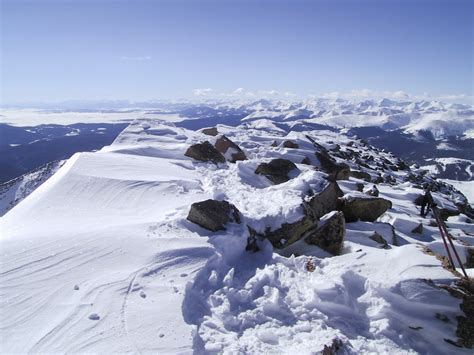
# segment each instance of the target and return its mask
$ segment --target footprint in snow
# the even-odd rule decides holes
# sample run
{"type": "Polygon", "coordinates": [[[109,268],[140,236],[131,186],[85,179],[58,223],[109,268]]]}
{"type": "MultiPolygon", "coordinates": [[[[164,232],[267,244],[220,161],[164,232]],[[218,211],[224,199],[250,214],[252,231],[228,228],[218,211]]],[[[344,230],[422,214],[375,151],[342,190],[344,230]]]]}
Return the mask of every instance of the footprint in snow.
{"type": "Polygon", "coordinates": [[[183,273],[179,275],[181,276],[179,277],[186,277],[189,275],[185,273],[183,273]]]}
{"type": "Polygon", "coordinates": [[[79,290],[79,286],[77,285],[75,285],[74,287],[74,291],[75,289],[76,291],[79,290]]]}
{"type": "Polygon", "coordinates": [[[96,313],[92,313],[87,317],[91,320],[99,320],[100,318],[100,316],[96,313]]]}

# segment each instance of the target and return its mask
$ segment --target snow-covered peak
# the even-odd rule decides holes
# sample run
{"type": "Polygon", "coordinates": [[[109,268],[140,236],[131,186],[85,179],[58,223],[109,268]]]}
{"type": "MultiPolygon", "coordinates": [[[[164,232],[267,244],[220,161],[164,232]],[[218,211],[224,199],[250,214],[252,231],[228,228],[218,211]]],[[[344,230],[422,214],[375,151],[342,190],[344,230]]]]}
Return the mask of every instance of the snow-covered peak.
{"type": "MultiPolygon", "coordinates": [[[[411,168],[393,155],[313,121],[298,119],[294,121],[255,117],[233,127],[217,121],[218,137],[181,127],[200,118],[209,123],[208,111],[218,109],[209,105],[193,109],[205,116],[174,123],[157,120],[136,120],[111,145],[95,153],[77,153],[50,178],[0,219],[2,255],[1,270],[2,350],[8,353],[117,353],[275,353],[317,353],[335,342],[347,353],[469,353],[468,349],[456,348],[458,319],[463,316],[459,300],[445,290],[456,278],[434,255],[445,256],[442,239],[430,216],[422,217],[415,202],[423,194],[422,183],[435,185],[434,198],[450,217],[447,222],[463,262],[468,261],[468,244],[472,243],[473,224],[457,208],[467,208],[464,196],[448,185],[439,183],[419,169],[411,168]],[[307,243],[304,236],[290,245],[292,253],[273,244],[264,236],[307,223],[309,200],[324,193],[340,169],[346,171],[342,181],[338,179],[333,211],[342,202],[336,196],[368,196],[358,191],[377,190],[378,196],[365,199],[391,202],[374,221],[360,220],[343,224],[344,238],[341,254],[334,256],[321,247],[307,243]],[[225,230],[212,232],[187,219],[191,204],[210,199],[229,201],[241,212],[240,222],[227,224],[225,230]],[[240,161],[215,163],[196,160],[186,154],[190,146],[208,141],[211,148],[223,134],[240,147],[248,159],[240,161]],[[260,164],[283,158],[296,166],[282,183],[275,184],[264,175],[255,173],[260,164]],[[251,252],[246,249],[250,238],[257,238],[259,251],[251,252]],[[335,176],[327,170],[336,167],[335,176]]],[[[309,232],[343,212],[330,212],[322,217],[323,223],[313,220],[309,232]]]]}

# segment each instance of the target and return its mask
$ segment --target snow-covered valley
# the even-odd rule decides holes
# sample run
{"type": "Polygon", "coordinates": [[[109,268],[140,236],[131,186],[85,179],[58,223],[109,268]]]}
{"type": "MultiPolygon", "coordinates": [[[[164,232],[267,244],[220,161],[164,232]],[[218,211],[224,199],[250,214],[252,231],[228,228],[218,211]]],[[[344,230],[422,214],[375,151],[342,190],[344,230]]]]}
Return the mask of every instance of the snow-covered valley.
{"type": "MultiPolygon", "coordinates": [[[[426,172],[347,134],[345,129],[322,126],[327,121],[305,117],[262,113],[266,107],[236,117],[235,108],[214,106],[209,117],[187,111],[187,119],[177,123],[156,119],[136,119],[111,145],[93,153],[76,153],[54,174],[0,219],[1,240],[0,297],[0,348],[3,353],[318,353],[329,347],[333,353],[470,353],[458,317],[468,317],[460,306],[464,299],[453,296],[459,274],[447,269],[440,258],[447,255],[432,216],[422,217],[415,201],[423,192],[423,183],[434,183],[436,203],[450,215],[446,222],[468,274],[473,275],[474,226],[466,198],[449,185],[437,182],[426,172]],[[306,136],[316,141],[340,168],[346,163],[348,176],[334,177],[342,195],[338,201],[366,200],[376,184],[378,198],[390,201],[390,207],[373,221],[351,220],[345,210],[344,241],[338,256],[304,240],[272,239],[268,236],[306,218],[305,203],[322,192],[331,177],[317,148],[306,136]],[[228,223],[223,230],[212,232],[189,220],[191,204],[210,199],[228,201],[240,211],[240,223],[228,223]],[[232,163],[233,147],[224,155],[226,162],[201,162],[188,156],[188,147],[208,141],[215,146],[223,134],[240,147],[246,158],[232,163]],[[282,158],[295,165],[284,181],[276,183],[264,174],[255,174],[261,165],[282,158]],[[217,137],[195,130],[208,126],[217,126],[217,137]],[[226,119],[212,116],[225,110],[236,124],[226,125],[226,119]],[[249,237],[254,238],[258,251],[248,249],[249,237]]],[[[317,219],[317,224],[335,217],[332,211],[317,219]]]]}

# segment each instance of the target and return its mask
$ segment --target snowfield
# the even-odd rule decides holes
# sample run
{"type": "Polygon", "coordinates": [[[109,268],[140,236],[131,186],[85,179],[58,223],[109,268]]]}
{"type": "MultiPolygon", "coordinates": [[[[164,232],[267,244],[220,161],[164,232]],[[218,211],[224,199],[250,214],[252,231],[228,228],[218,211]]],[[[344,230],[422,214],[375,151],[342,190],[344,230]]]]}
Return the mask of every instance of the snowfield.
{"type": "MultiPolygon", "coordinates": [[[[218,124],[217,129],[244,150],[249,160],[216,164],[196,161],[184,155],[190,145],[208,140],[213,144],[216,138],[160,120],[144,119],[134,121],[112,144],[98,152],[75,154],[51,177],[0,219],[0,338],[1,353],[274,353],[303,354],[318,353],[338,339],[342,343],[340,353],[433,354],[472,353],[472,349],[459,348],[445,340],[456,342],[457,317],[463,315],[459,300],[440,286],[451,284],[458,278],[443,266],[440,260],[424,251],[425,247],[441,255],[445,255],[438,228],[430,225],[431,216],[423,218],[413,200],[422,193],[417,184],[406,180],[407,171],[381,171],[386,181],[377,184],[380,196],[392,202],[392,207],[375,222],[347,222],[343,253],[335,257],[315,246],[297,242],[293,246],[295,252],[274,249],[268,240],[259,240],[260,252],[246,252],[248,225],[260,234],[297,221],[304,215],[301,205],[308,190],[318,191],[327,174],[315,168],[320,167],[314,147],[304,135],[309,135],[328,149],[338,145],[346,153],[349,149],[380,159],[395,159],[390,154],[370,147],[353,138],[327,130],[290,129],[294,124],[281,125],[287,115],[259,118],[254,115],[237,128],[218,124]],[[185,219],[192,203],[208,199],[226,200],[237,206],[243,217],[242,223],[228,225],[225,231],[211,232],[185,219]],[[288,182],[274,185],[266,177],[253,173],[258,165],[274,158],[286,158],[297,165],[288,182]],[[386,245],[371,239],[375,231],[384,238],[386,245]],[[286,139],[297,143],[299,148],[284,148],[286,139]],[[420,235],[412,232],[421,222],[424,226],[420,235]],[[309,260],[315,265],[313,273],[306,269],[309,260]],[[312,165],[301,164],[306,156],[312,165]]],[[[474,243],[474,225],[462,214],[448,219],[447,223],[463,262],[468,262],[468,250],[474,243]]],[[[451,189],[435,196],[440,207],[456,208],[452,201],[465,201],[463,196],[451,189]]],[[[345,195],[351,196],[364,181],[352,177],[337,182],[345,195]]],[[[357,171],[355,161],[349,159],[345,162],[357,171]]]]}

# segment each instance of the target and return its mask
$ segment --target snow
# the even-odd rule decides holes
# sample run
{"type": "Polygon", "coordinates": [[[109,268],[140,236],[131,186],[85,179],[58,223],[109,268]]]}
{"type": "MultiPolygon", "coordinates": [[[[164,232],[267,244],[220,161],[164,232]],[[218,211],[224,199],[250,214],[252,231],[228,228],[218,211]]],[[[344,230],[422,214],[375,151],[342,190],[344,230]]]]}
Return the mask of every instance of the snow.
{"type": "Polygon", "coordinates": [[[58,170],[64,163],[64,161],[54,161],[44,165],[26,174],[7,182],[0,184],[0,217],[20,202],[58,170]]]}
{"type": "Polygon", "coordinates": [[[441,180],[452,185],[457,189],[463,193],[471,204],[471,205],[474,204],[474,181],[460,181],[445,179],[441,180]]]}
{"type": "MultiPolygon", "coordinates": [[[[109,146],[96,153],[77,153],[50,178],[0,219],[1,240],[0,291],[0,328],[2,352],[9,353],[294,353],[316,353],[337,338],[343,342],[345,353],[470,353],[445,342],[445,338],[456,339],[456,317],[460,315],[459,301],[437,285],[451,283],[456,279],[436,258],[423,252],[423,244],[442,253],[437,228],[428,226],[429,218],[422,218],[412,200],[422,192],[394,172],[395,185],[379,184],[380,196],[392,201],[393,207],[375,222],[348,222],[343,254],[333,257],[316,247],[297,242],[279,256],[268,241],[259,241],[260,251],[252,254],[245,250],[249,226],[260,232],[297,221],[303,216],[301,204],[310,190],[320,191],[325,174],[299,162],[308,155],[314,159],[314,147],[304,136],[309,133],[325,146],[348,143],[350,138],[330,131],[292,132],[286,134],[264,119],[237,127],[218,126],[218,130],[245,150],[249,160],[217,165],[195,161],[183,155],[189,145],[212,138],[199,132],[179,128],[164,120],[141,119],[134,122],[109,146]],[[190,205],[209,198],[226,199],[242,212],[243,224],[230,224],[226,230],[212,233],[186,220],[190,205]],[[276,157],[290,159],[299,167],[288,182],[273,186],[265,177],[253,174],[258,164],[276,157]],[[292,138],[301,148],[296,150],[270,146],[273,141],[281,142],[292,138]],[[386,248],[369,238],[376,230],[388,243],[386,248]],[[424,226],[423,235],[415,235],[410,231],[421,222],[424,226]],[[307,270],[308,255],[313,255],[314,272],[307,270]],[[436,319],[437,312],[449,318],[449,323],[436,319]]],[[[459,217],[448,221],[460,253],[465,253],[463,242],[472,242],[464,231],[473,232],[473,227],[459,217]]],[[[356,179],[339,184],[348,198],[358,194],[352,191],[356,179]]],[[[350,149],[367,150],[374,156],[389,157],[387,153],[373,151],[358,144],[350,149]]],[[[439,195],[440,202],[450,204],[446,196],[439,195]]]]}
{"type": "Polygon", "coordinates": [[[137,117],[150,118],[157,118],[173,122],[177,122],[184,119],[181,115],[169,113],[160,113],[153,110],[134,109],[116,110],[109,110],[101,111],[101,110],[81,112],[80,111],[35,109],[1,109],[0,119],[0,123],[4,123],[16,126],[33,126],[45,124],[50,124],[69,125],[77,123],[108,123],[134,121],[137,117]]]}

